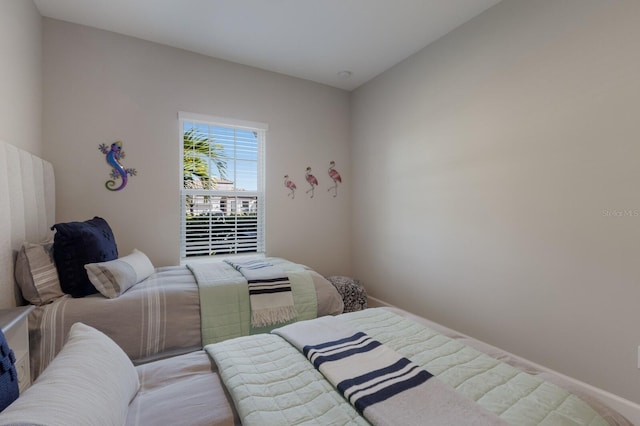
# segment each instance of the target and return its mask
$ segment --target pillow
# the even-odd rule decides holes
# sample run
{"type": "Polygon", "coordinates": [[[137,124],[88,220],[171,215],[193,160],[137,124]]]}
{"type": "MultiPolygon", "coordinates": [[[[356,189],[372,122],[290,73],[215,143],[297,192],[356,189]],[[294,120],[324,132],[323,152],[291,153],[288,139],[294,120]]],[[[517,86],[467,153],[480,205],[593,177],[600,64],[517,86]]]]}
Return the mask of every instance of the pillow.
{"type": "Polygon", "coordinates": [[[61,351],[30,388],[25,391],[18,399],[0,414],[0,424],[32,424],[57,426],[80,425],[121,425],[125,423],[129,404],[137,392],[140,385],[138,375],[133,365],[122,349],[107,336],[95,329],[81,323],[75,323],[71,328],[68,339],[61,351]]]}
{"type": "Polygon", "coordinates": [[[14,274],[15,278],[24,298],[32,304],[37,305],[42,305],[50,302],[64,295],[61,288],[55,264],[53,260],[53,241],[36,244],[25,242],[17,255],[14,274]]]}
{"type": "Polygon", "coordinates": [[[88,274],[89,280],[102,295],[109,298],[116,298],[127,290],[146,278],[154,272],[154,266],[144,253],[136,249],[129,255],[112,261],[97,263],[91,263],[84,266],[88,274]]]}
{"type": "Polygon", "coordinates": [[[0,411],[2,411],[19,397],[19,387],[17,373],[15,365],[16,359],[14,353],[8,345],[7,339],[2,331],[0,329],[0,411]]]}
{"type": "Polygon", "coordinates": [[[117,246],[111,229],[106,221],[98,216],[84,222],[58,223],[51,228],[56,230],[54,237],[54,257],[62,290],[74,297],[82,297],[98,292],[92,284],[83,265],[90,263],[110,261],[118,258],[117,246]]]}

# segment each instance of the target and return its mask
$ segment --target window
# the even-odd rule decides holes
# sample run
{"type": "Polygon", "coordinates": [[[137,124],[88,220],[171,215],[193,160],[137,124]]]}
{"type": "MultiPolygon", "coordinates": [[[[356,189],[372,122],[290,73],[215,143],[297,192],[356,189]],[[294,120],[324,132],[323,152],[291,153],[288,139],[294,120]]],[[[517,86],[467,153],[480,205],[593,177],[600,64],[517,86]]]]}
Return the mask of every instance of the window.
{"type": "Polygon", "coordinates": [[[181,194],[181,258],[249,253],[264,253],[264,144],[267,125],[181,112],[179,113],[182,173],[181,194]]]}

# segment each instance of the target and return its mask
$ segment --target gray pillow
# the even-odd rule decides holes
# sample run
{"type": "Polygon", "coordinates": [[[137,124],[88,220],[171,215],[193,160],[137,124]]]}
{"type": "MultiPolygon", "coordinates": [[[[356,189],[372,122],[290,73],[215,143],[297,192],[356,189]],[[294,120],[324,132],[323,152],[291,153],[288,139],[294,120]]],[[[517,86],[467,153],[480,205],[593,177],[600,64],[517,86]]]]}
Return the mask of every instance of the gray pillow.
{"type": "Polygon", "coordinates": [[[16,281],[25,299],[35,305],[42,305],[50,302],[64,295],[60,283],[56,267],[53,258],[53,241],[39,243],[33,243],[25,242],[21,248],[16,259],[15,269],[14,273],[16,281]]]}
{"type": "Polygon", "coordinates": [[[85,268],[90,281],[101,294],[109,298],[116,298],[127,290],[148,277],[154,272],[154,266],[145,254],[135,248],[131,254],[111,261],[86,264],[85,268]]]}

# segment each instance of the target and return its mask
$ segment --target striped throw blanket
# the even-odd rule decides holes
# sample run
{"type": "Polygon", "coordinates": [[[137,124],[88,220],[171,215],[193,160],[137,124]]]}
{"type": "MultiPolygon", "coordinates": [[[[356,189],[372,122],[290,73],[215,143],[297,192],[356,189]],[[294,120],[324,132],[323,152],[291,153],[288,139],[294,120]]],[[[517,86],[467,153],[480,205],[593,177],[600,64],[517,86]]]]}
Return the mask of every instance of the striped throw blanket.
{"type": "Polygon", "coordinates": [[[282,323],[296,319],[297,315],[290,282],[286,273],[279,267],[262,259],[249,259],[251,260],[236,261],[224,260],[230,265],[240,272],[248,282],[249,294],[251,309],[251,322],[253,327],[262,327],[282,323]]]}
{"type": "Polygon", "coordinates": [[[398,353],[362,332],[357,331],[336,317],[323,317],[312,321],[303,321],[271,331],[282,337],[299,350],[354,407],[363,416],[374,425],[423,424],[427,418],[429,424],[446,425],[468,424],[472,418],[474,425],[502,425],[506,423],[434,376],[398,353]]]}

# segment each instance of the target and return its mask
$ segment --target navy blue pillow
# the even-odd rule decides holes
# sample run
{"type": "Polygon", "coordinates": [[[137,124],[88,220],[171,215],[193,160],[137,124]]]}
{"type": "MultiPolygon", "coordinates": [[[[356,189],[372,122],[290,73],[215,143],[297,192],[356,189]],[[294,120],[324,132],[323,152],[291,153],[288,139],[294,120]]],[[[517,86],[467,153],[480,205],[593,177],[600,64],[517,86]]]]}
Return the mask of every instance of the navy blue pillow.
{"type": "Polygon", "coordinates": [[[14,364],[16,360],[13,351],[9,348],[5,337],[2,331],[0,329],[0,411],[2,411],[19,397],[19,388],[17,374],[14,364]]]}
{"type": "Polygon", "coordinates": [[[112,231],[107,222],[98,216],[83,222],[56,223],[51,229],[55,229],[53,252],[61,287],[64,292],[75,297],[83,297],[97,292],[87,275],[84,265],[90,263],[110,261],[118,258],[117,245],[112,231]]]}

